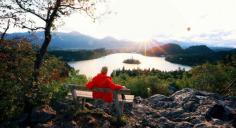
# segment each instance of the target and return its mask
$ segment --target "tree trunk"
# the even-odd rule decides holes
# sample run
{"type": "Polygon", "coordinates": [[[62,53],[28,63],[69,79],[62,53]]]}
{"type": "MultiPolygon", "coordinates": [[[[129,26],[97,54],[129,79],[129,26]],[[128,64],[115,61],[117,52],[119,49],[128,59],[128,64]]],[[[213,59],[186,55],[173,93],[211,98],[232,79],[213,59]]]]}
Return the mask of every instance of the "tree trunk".
{"type": "MultiPolygon", "coordinates": [[[[48,46],[51,40],[51,29],[55,18],[57,14],[59,8],[61,4],[61,0],[57,0],[55,4],[55,7],[52,13],[49,17],[47,17],[45,29],[44,35],[45,35],[44,41],[42,46],[36,56],[36,60],[35,61],[34,66],[33,81],[31,81],[36,83],[34,84],[33,82],[33,86],[35,85],[37,86],[38,85],[38,81],[40,70],[41,64],[42,66],[43,58],[44,56],[47,51],[48,46]]],[[[48,13],[50,13],[49,11],[48,13]]]]}
{"type": "Polygon", "coordinates": [[[40,68],[42,64],[43,60],[43,58],[45,54],[47,51],[47,49],[51,40],[51,27],[46,27],[46,29],[44,33],[45,38],[43,43],[42,46],[38,52],[36,56],[36,59],[34,65],[34,70],[33,77],[34,81],[32,81],[37,83],[35,84],[37,84],[39,76],[40,68]]]}

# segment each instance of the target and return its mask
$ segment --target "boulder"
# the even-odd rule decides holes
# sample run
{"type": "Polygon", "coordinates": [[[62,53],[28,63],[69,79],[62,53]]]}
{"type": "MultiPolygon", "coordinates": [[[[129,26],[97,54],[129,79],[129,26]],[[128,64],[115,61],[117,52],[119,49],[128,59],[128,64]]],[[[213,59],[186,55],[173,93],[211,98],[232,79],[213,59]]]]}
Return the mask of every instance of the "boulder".
{"type": "Polygon", "coordinates": [[[94,105],[88,102],[86,102],[85,105],[86,108],[91,109],[96,108],[93,106],[94,105]]]}
{"type": "Polygon", "coordinates": [[[137,104],[141,103],[143,99],[139,96],[138,96],[134,98],[134,103],[138,103],[137,104]]]}
{"type": "Polygon", "coordinates": [[[170,98],[164,95],[158,94],[156,94],[148,98],[148,101],[151,102],[164,101],[172,101],[170,98]]]}
{"type": "Polygon", "coordinates": [[[194,90],[192,89],[186,88],[184,89],[183,89],[179,91],[176,92],[170,96],[173,100],[179,104],[181,104],[185,101],[189,100],[189,98],[193,97],[194,93],[194,90]]]}
{"type": "Polygon", "coordinates": [[[171,84],[168,86],[168,90],[169,94],[172,94],[179,90],[179,89],[176,85],[172,83],[173,84],[171,84]]]}
{"type": "Polygon", "coordinates": [[[196,111],[199,105],[199,102],[197,101],[187,101],[187,102],[182,104],[183,110],[185,110],[187,112],[192,112],[196,111]]]}
{"type": "Polygon", "coordinates": [[[169,97],[159,94],[156,94],[147,99],[148,100],[148,104],[149,104],[154,108],[174,108],[178,105],[174,102],[173,103],[173,99],[169,97]]]}
{"type": "Polygon", "coordinates": [[[228,108],[222,105],[217,104],[215,105],[208,110],[205,117],[207,118],[205,119],[209,121],[213,118],[220,119],[220,120],[227,121],[233,120],[233,111],[232,111],[228,108]]]}

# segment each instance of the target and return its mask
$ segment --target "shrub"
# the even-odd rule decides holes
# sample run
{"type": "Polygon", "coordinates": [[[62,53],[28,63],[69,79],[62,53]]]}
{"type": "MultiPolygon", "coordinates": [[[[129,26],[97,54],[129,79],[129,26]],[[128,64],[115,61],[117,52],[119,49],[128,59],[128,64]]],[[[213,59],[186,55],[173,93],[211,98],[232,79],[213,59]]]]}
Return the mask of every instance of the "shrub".
{"type": "Polygon", "coordinates": [[[67,64],[52,56],[47,55],[44,60],[40,73],[39,80],[38,94],[31,93],[31,86],[33,67],[36,53],[33,49],[31,44],[25,41],[2,41],[0,44],[0,88],[0,113],[1,111],[0,121],[6,120],[17,116],[21,114],[30,101],[34,105],[49,103],[54,100],[62,98],[65,96],[66,91],[62,83],[67,81],[69,75],[69,71],[71,70],[67,64]],[[35,99],[31,99],[31,97],[35,96],[37,97],[35,99]]]}

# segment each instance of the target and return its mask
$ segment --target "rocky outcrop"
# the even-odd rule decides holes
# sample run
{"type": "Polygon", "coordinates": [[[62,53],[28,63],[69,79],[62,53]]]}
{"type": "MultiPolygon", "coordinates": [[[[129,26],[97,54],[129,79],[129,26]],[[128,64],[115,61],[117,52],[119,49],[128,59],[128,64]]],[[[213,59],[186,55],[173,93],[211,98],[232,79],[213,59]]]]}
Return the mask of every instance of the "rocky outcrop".
{"type": "Polygon", "coordinates": [[[211,93],[189,89],[188,88],[176,92],[169,97],[162,95],[158,94],[154,95],[147,99],[142,99],[142,101],[139,100],[139,104],[134,105],[133,113],[138,121],[135,125],[137,127],[159,127],[165,128],[173,127],[184,128],[188,128],[196,127],[194,128],[207,127],[235,127],[236,116],[234,111],[236,110],[236,97],[224,97],[214,93],[211,93]]]}
{"type": "MultiPolygon", "coordinates": [[[[142,99],[141,97],[136,97],[133,104],[131,103],[124,105],[124,117],[122,118],[123,122],[119,124],[116,122],[114,106],[111,104],[105,104],[102,102],[91,100],[85,104],[85,108],[86,109],[82,110],[71,101],[67,101],[61,102],[56,103],[53,109],[47,105],[40,106],[35,108],[30,116],[31,118],[31,123],[32,127],[43,128],[54,128],[61,127],[59,128],[85,127],[90,128],[94,127],[111,128],[117,127],[117,125],[124,128],[129,128],[133,127],[138,128],[203,128],[232,128],[236,127],[236,97],[225,97],[215,93],[211,93],[189,89],[187,88],[178,91],[169,96],[166,96],[158,94],[152,96],[146,99],[142,99]]],[[[25,121],[17,121],[22,123],[25,121]]]]}

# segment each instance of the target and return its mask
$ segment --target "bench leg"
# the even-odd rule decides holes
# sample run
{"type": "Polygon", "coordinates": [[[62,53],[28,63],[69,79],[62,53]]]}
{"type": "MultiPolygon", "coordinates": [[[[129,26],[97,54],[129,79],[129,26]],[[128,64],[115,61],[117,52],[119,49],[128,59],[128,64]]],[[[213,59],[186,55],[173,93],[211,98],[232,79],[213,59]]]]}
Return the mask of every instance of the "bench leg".
{"type": "Polygon", "coordinates": [[[82,110],[86,109],[85,108],[85,105],[86,99],[84,98],[82,98],[82,110]]]}
{"type": "Polygon", "coordinates": [[[117,91],[114,91],[114,99],[116,112],[117,118],[117,122],[120,122],[122,113],[121,108],[121,106],[119,104],[118,95],[117,91]]]}
{"type": "Polygon", "coordinates": [[[77,90],[73,89],[71,91],[73,99],[75,103],[76,108],[78,105],[79,105],[77,97],[76,91],[77,90]]]}

